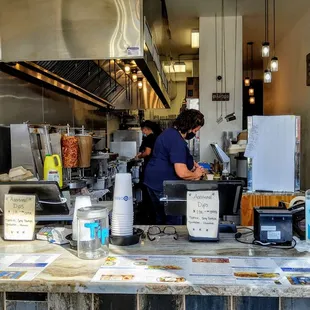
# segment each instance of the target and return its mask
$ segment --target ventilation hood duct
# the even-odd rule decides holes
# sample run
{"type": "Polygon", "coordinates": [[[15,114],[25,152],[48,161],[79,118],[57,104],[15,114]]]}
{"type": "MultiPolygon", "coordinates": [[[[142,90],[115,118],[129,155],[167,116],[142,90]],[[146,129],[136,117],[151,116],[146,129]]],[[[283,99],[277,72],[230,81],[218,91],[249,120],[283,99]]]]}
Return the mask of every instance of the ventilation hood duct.
{"type": "Polygon", "coordinates": [[[85,6],[85,0],[43,0],[39,2],[34,0],[15,0],[2,0],[0,17],[0,69],[6,72],[45,86],[100,107],[130,109],[157,108],[170,107],[170,101],[167,90],[167,82],[149,32],[143,17],[143,7],[142,0],[92,0],[91,5],[85,6]],[[139,92],[137,86],[126,76],[121,67],[116,64],[116,59],[127,60],[134,60],[142,72],[145,81],[143,91],[139,92]]]}

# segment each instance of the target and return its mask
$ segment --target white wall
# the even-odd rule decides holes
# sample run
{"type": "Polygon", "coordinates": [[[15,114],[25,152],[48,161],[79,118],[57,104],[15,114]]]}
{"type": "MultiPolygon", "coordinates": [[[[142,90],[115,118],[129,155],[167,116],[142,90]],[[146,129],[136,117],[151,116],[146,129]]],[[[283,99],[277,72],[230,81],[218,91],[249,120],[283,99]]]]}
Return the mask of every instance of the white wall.
{"type": "MultiPolygon", "coordinates": [[[[242,18],[240,15],[237,19],[237,35],[236,80],[236,92],[235,109],[237,120],[228,123],[224,118],[223,123],[217,124],[216,119],[216,102],[212,102],[212,93],[216,91],[216,74],[215,29],[215,17],[200,17],[200,47],[199,54],[200,64],[199,68],[200,82],[200,107],[201,111],[205,116],[206,123],[201,131],[200,154],[200,159],[210,161],[214,159],[214,155],[209,143],[216,142],[221,143],[222,131],[236,131],[241,130],[242,126],[242,18]]],[[[234,84],[235,50],[235,17],[225,17],[226,56],[227,72],[227,86],[226,90],[230,93],[231,100],[227,103],[227,113],[233,113],[234,84]]],[[[221,71],[221,20],[219,17],[217,22],[218,44],[218,64],[219,70],[218,75],[221,71]]],[[[226,114],[224,108],[223,119],[226,114]]],[[[220,85],[218,91],[220,92],[220,85]]]]}
{"type": "Polygon", "coordinates": [[[310,11],[308,11],[277,45],[277,55],[279,59],[279,72],[273,73],[271,85],[265,84],[264,91],[264,114],[270,115],[281,114],[288,114],[301,115],[301,185],[304,190],[310,188],[310,132],[310,86],[306,86],[306,56],[310,51],[310,38],[309,34],[310,24],[310,11]]]}

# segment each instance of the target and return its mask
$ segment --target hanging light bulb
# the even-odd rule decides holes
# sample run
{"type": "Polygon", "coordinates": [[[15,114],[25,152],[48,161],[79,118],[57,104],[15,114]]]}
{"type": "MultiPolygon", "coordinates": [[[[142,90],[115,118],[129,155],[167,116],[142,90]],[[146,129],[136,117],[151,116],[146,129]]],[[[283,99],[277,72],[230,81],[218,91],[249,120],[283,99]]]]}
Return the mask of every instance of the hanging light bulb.
{"type": "Polygon", "coordinates": [[[143,83],[141,78],[138,82],[138,84],[137,84],[139,89],[142,89],[143,87],[143,83]]]}
{"type": "Polygon", "coordinates": [[[246,66],[247,70],[245,79],[244,80],[244,84],[246,87],[250,86],[251,81],[249,75],[249,66],[250,68],[249,63],[249,47],[250,45],[248,41],[247,45],[246,58],[246,66]]]}
{"type": "Polygon", "coordinates": [[[254,96],[254,88],[251,86],[249,89],[249,96],[254,96]]]}
{"type": "Polygon", "coordinates": [[[124,69],[126,74],[129,74],[131,72],[131,68],[129,64],[125,64],[124,69]]]}
{"type": "Polygon", "coordinates": [[[265,0],[265,41],[262,45],[262,57],[269,57],[270,51],[270,46],[268,38],[269,30],[268,24],[269,12],[268,0],[265,0]]]}
{"type": "Polygon", "coordinates": [[[137,74],[137,70],[135,69],[133,69],[132,71],[131,69],[132,74],[131,78],[132,76],[132,81],[135,82],[137,82],[138,78],[137,74]]]}
{"type": "Polygon", "coordinates": [[[255,97],[250,97],[249,100],[250,105],[251,104],[255,104],[255,97]]]}
{"type": "Polygon", "coordinates": [[[271,71],[273,72],[277,72],[278,70],[278,59],[277,57],[273,57],[271,60],[271,71]]]}
{"type": "Polygon", "coordinates": [[[270,46],[269,42],[264,42],[262,45],[262,57],[269,57],[270,51],[270,46]]]}
{"type": "Polygon", "coordinates": [[[272,79],[272,75],[270,69],[269,71],[268,69],[264,71],[264,83],[271,83],[272,79]]]}
{"type": "Polygon", "coordinates": [[[244,81],[244,85],[247,87],[251,85],[250,84],[251,81],[249,77],[245,77],[244,81]]]}
{"type": "Polygon", "coordinates": [[[276,0],[273,0],[273,24],[274,28],[273,32],[274,36],[273,41],[274,39],[274,55],[271,60],[271,71],[273,72],[277,72],[279,70],[279,66],[278,59],[275,55],[276,55],[276,0]]]}

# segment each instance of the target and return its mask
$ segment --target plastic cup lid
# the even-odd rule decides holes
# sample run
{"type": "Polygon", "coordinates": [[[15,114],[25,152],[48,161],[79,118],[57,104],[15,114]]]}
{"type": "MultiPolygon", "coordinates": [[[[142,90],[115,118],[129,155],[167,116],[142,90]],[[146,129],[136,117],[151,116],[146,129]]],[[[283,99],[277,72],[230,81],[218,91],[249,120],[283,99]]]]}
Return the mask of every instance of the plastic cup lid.
{"type": "Polygon", "coordinates": [[[100,207],[94,206],[92,207],[84,207],[77,210],[77,218],[80,219],[90,219],[105,218],[107,217],[109,212],[107,207],[100,207]]]}

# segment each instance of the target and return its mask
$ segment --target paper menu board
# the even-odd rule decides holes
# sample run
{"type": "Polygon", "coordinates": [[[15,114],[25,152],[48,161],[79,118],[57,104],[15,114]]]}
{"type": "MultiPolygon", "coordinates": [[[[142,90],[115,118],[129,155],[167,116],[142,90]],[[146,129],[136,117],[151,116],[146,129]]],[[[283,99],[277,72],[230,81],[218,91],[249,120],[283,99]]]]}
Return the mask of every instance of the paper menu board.
{"type": "Polygon", "coordinates": [[[33,195],[20,195],[6,194],[4,200],[4,240],[33,240],[34,236],[35,222],[35,209],[36,197],[33,195]]]}
{"type": "MultiPolygon", "coordinates": [[[[295,285],[310,285],[310,276],[303,273],[295,273],[293,274],[285,272],[282,266],[286,266],[289,260],[294,260],[294,258],[284,258],[286,262],[281,258],[251,257],[190,256],[146,255],[137,256],[133,255],[125,256],[109,256],[93,278],[92,282],[117,283],[152,283],[162,284],[166,283],[178,285],[187,284],[240,285],[282,285],[286,286],[295,285]]],[[[305,266],[310,264],[304,261],[301,261],[305,266]]]]}
{"type": "Polygon", "coordinates": [[[217,190],[213,191],[212,190],[208,191],[187,191],[187,225],[188,231],[190,236],[195,237],[215,239],[218,237],[219,217],[219,195],[217,190]]]}

